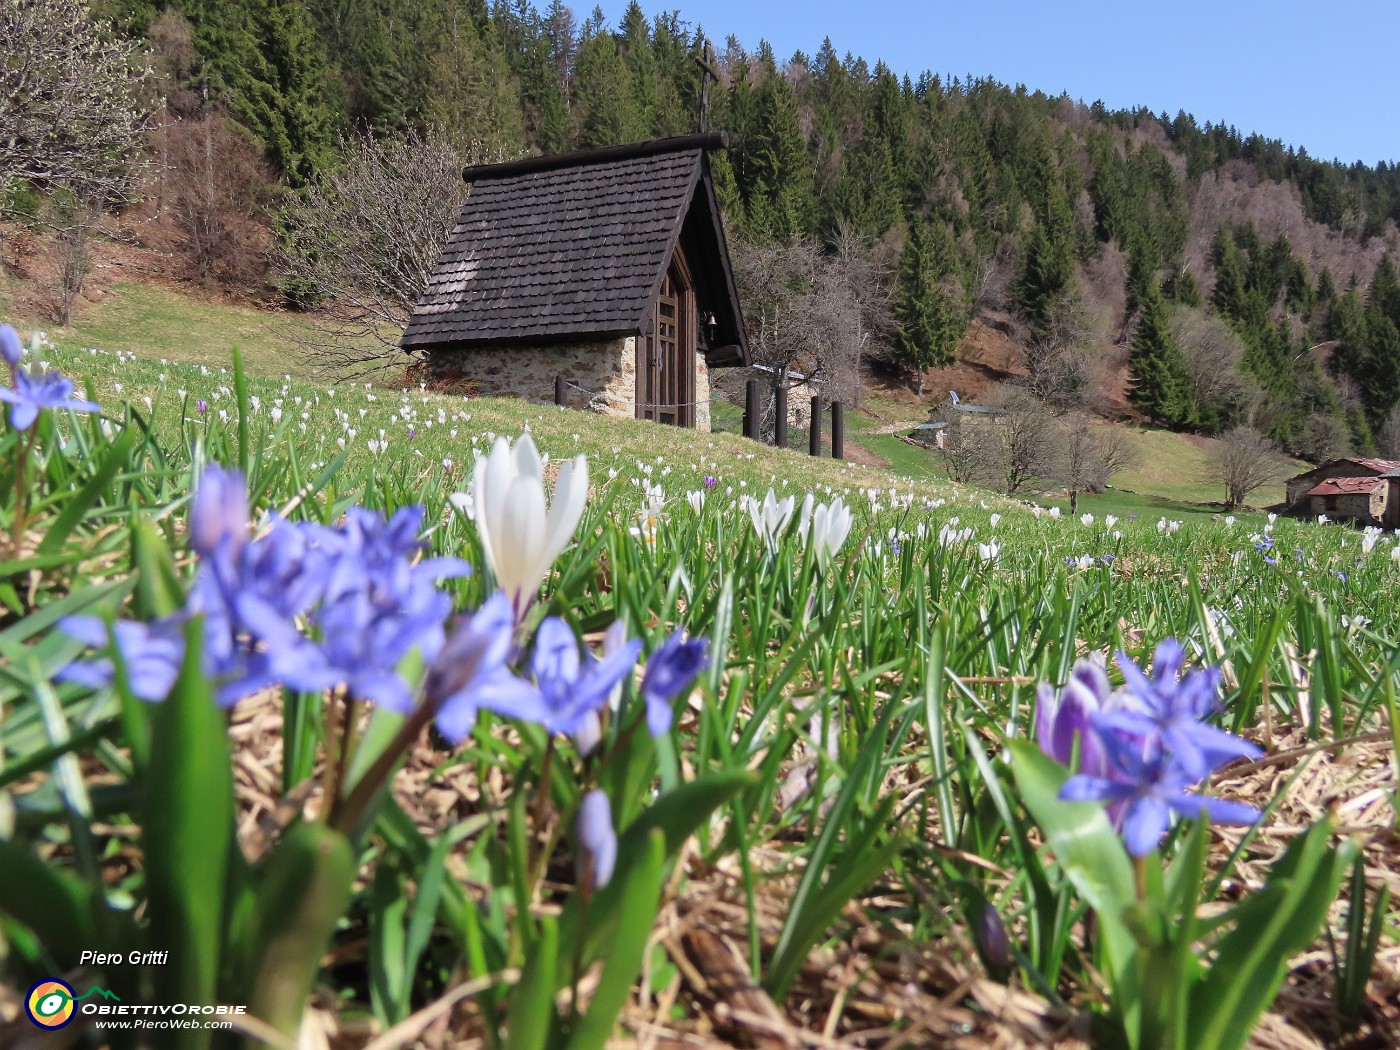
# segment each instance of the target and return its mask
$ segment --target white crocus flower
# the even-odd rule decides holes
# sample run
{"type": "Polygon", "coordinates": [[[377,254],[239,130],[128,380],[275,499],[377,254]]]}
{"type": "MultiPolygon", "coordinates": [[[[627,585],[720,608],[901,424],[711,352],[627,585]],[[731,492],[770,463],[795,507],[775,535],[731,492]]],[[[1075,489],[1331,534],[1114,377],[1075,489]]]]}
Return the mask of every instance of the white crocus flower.
{"type": "Polygon", "coordinates": [[[512,444],[504,437],[497,438],[489,455],[476,460],[470,490],[484,555],[501,590],[510,598],[518,619],[523,616],[553,564],[572,537],[582,515],[588,493],[587,457],[580,455],[562,465],[554,486],[553,498],[547,502],[540,455],[528,432],[512,444]]]}
{"type": "Polygon", "coordinates": [[[815,504],[813,495],[809,492],[803,503],[798,532],[805,545],[808,539],[808,528],[819,564],[824,568],[829,565],[847,538],[852,527],[852,515],[839,496],[835,498],[828,504],[815,504]]]}
{"type": "Polygon", "coordinates": [[[978,550],[979,555],[983,561],[990,562],[995,562],[999,554],[1000,548],[996,542],[990,543],[978,543],[978,550]]]}
{"type": "Polygon", "coordinates": [[[1094,520],[1094,514],[1086,512],[1080,516],[1081,524],[1086,527],[1092,525],[1094,520]]]}
{"type": "Polygon", "coordinates": [[[989,520],[992,528],[996,527],[1001,519],[1001,515],[998,513],[992,513],[989,520]]]}
{"type": "Polygon", "coordinates": [[[1057,519],[1062,515],[1059,507],[1051,507],[1047,512],[1050,518],[1057,519]]]}
{"type": "Polygon", "coordinates": [[[751,499],[748,508],[756,530],[770,551],[776,552],[779,537],[793,516],[796,505],[795,496],[789,496],[781,501],[777,500],[774,490],[771,487],[762,503],[751,499]]]}
{"type": "Polygon", "coordinates": [[[640,514],[639,525],[630,527],[629,532],[649,549],[655,550],[660,517],[665,503],[664,490],[659,486],[644,485],[644,503],[640,514]]]}
{"type": "Polygon", "coordinates": [[[458,513],[469,520],[475,520],[475,504],[471,492],[460,492],[449,495],[449,503],[458,513]]]}
{"type": "Polygon", "coordinates": [[[699,490],[688,491],[686,496],[687,500],[694,511],[698,515],[702,512],[705,500],[705,493],[699,490]]]}
{"type": "Polygon", "coordinates": [[[1111,530],[1119,519],[1114,515],[1106,515],[1104,521],[1105,528],[1111,530]]]}
{"type": "Polygon", "coordinates": [[[1383,534],[1383,529],[1373,526],[1367,526],[1363,531],[1361,545],[1363,554],[1369,554],[1374,548],[1381,535],[1383,534]]]}

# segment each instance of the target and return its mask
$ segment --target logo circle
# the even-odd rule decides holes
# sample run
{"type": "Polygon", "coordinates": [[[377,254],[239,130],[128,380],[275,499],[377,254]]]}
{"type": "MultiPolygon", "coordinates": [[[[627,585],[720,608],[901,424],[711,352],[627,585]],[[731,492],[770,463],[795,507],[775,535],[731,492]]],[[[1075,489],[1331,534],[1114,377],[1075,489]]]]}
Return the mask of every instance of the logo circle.
{"type": "Polygon", "coordinates": [[[75,994],[73,988],[65,982],[57,979],[46,979],[38,982],[31,988],[25,1002],[26,1011],[30,1020],[37,1026],[48,1029],[62,1028],[72,1021],[75,1013],[75,994]]]}

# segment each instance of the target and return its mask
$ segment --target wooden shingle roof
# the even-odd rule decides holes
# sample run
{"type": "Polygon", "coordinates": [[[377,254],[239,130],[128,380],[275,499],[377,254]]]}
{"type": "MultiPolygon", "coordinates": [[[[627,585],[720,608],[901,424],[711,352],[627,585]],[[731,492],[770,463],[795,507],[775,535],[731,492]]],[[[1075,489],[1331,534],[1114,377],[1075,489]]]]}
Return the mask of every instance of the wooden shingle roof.
{"type": "Polygon", "coordinates": [[[718,334],[710,351],[712,363],[735,363],[747,357],[747,345],[705,153],[725,141],[722,135],[694,135],[467,169],[463,176],[473,185],[439,262],[401,340],[404,349],[597,339],[636,333],[650,320],[650,310],[676,245],[684,241],[703,309],[715,312],[718,334]]]}

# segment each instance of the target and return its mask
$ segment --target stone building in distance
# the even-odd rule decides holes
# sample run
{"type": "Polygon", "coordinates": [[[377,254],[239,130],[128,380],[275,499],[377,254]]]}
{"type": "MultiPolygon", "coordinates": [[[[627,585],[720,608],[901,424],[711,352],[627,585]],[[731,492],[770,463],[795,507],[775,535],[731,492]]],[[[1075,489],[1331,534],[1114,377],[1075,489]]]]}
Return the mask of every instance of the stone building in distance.
{"type": "Polygon", "coordinates": [[[1358,457],[1346,457],[1326,463],[1289,479],[1286,485],[1288,513],[1301,517],[1325,515],[1330,519],[1389,528],[1400,528],[1400,461],[1358,457]]]}
{"type": "Polygon", "coordinates": [[[463,174],[471,189],[440,260],[402,338],[404,350],[424,353],[433,378],[478,395],[513,395],[552,403],[557,376],[567,379],[570,403],[608,413],[708,431],[712,368],[749,364],[748,345],[706,153],[728,145],[724,133],[707,133],[468,168],[463,174]]]}

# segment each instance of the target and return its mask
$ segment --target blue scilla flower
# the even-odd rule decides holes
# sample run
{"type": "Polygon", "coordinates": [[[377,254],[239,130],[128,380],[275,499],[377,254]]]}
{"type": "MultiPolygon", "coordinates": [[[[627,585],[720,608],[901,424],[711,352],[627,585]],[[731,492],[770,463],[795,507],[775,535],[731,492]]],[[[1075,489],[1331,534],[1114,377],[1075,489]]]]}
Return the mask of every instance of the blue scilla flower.
{"type": "MultiPolygon", "coordinates": [[[[113,644],[120,655],[132,694],[143,701],[158,702],[167,697],[177,678],[184,658],[183,616],[170,617],[150,623],[117,621],[109,625],[98,616],[67,616],[57,623],[61,630],[89,646],[99,650],[113,644]]],[[[113,659],[99,658],[88,661],[76,661],[58,671],[55,678],[96,689],[112,685],[116,679],[113,659]]]]}
{"type": "Polygon", "coordinates": [[[18,430],[28,430],[36,421],[41,410],[67,409],[84,412],[100,412],[100,406],[94,402],[72,397],[75,385],[56,370],[25,369],[14,367],[14,388],[0,387],[0,400],[10,404],[10,423],[18,430]]]}
{"type": "Polygon", "coordinates": [[[1137,742],[1112,732],[1101,734],[1109,765],[1109,776],[1077,774],[1068,778],[1058,795],[1064,801],[1091,801],[1122,805],[1116,824],[1130,855],[1142,857],[1154,850],[1175,815],[1190,818],[1203,818],[1212,823],[1235,825],[1252,825],[1260,816],[1258,809],[1241,803],[1203,796],[1189,791],[1188,787],[1198,779],[1187,772],[1166,752],[1145,755],[1137,742]]]}
{"type": "Polygon", "coordinates": [[[415,646],[429,663],[436,658],[445,640],[444,623],[451,611],[450,598],[435,586],[441,578],[468,574],[467,563],[449,558],[413,562],[423,545],[418,537],[422,507],[405,507],[388,520],[364,508],[352,508],[341,527],[277,525],[264,539],[282,538],[259,557],[261,540],[244,550],[238,582],[242,589],[231,601],[240,624],[266,648],[278,677],[294,688],[311,691],[343,686],[352,696],[407,713],[412,705],[411,691],[396,668],[415,646]],[[306,609],[317,638],[308,638],[293,623],[306,609]]]}
{"type": "Polygon", "coordinates": [[[641,649],[640,640],[625,642],[600,659],[585,651],[582,655],[572,629],[561,618],[549,617],[542,622],[537,633],[530,668],[539,692],[541,708],[533,713],[524,708],[514,716],[541,724],[548,732],[574,736],[588,731],[593,716],[606,705],[614,688],[634,667],[641,649]]]}
{"type": "Polygon", "coordinates": [[[1258,757],[1262,752],[1255,745],[1220,729],[1204,724],[1203,719],[1217,711],[1220,675],[1214,668],[1201,668],[1182,675],[1185,652],[1175,639],[1167,639],[1158,646],[1154,655],[1151,679],[1125,654],[1119,653],[1117,663],[1124,675],[1128,698],[1118,709],[1102,711],[1094,721],[1102,736],[1117,732],[1137,741],[1148,755],[1164,751],[1191,781],[1199,780],[1230,760],[1242,757],[1258,757]]]}
{"type": "Polygon", "coordinates": [[[648,732],[653,736],[661,736],[670,730],[673,718],[672,703],[689,687],[708,664],[707,639],[685,640],[683,631],[678,629],[648,658],[640,692],[645,703],[648,732]]]}
{"type": "Polygon", "coordinates": [[[470,734],[480,710],[488,709],[507,714],[518,711],[536,713],[543,709],[543,701],[534,685],[521,680],[510,672],[508,664],[514,653],[515,611],[509,598],[502,592],[496,592],[473,614],[459,619],[429,670],[425,682],[425,701],[434,711],[437,730],[452,743],[460,743],[470,734]]]}

